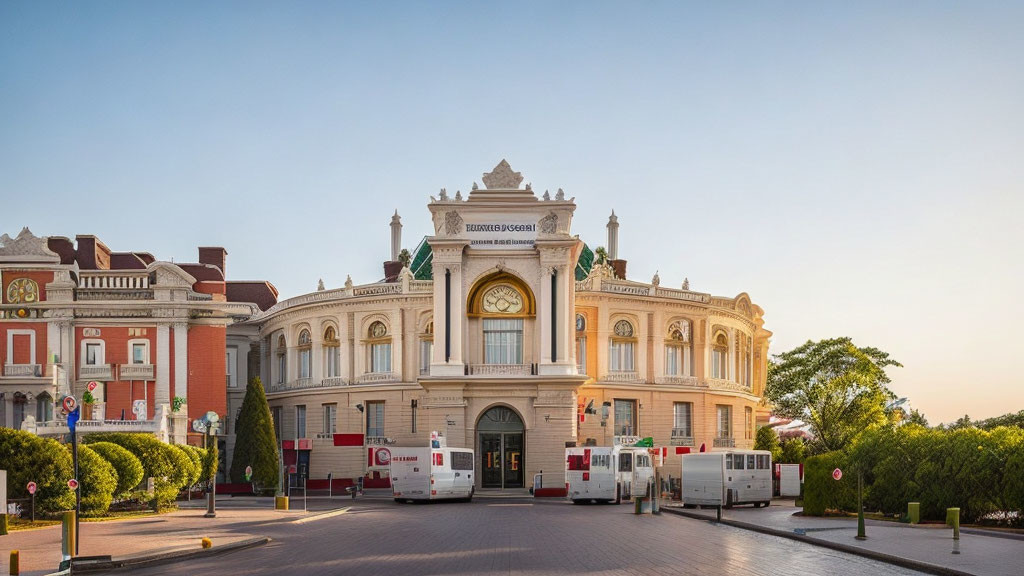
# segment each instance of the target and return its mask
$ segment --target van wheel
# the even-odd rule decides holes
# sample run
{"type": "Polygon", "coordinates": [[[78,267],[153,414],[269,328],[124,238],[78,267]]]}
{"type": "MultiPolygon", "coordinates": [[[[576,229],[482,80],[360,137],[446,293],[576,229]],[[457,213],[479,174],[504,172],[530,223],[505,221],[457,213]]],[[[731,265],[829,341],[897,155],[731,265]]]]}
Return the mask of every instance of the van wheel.
{"type": "Polygon", "coordinates": [[[575,505],[579,505],[583,503],[583,500],[576,499],[572,499],[571,502],[575,505]]]}
{"type": "Polygon", "coordinates": [[[616,496],[614,502],[616,505],[621,504],[621,485],[618,485],[616,489],[616,496]]]}
{"type": "Polygon", "coordinates": [[[766,501],[762,503],[762,506],[767,508],[768,507],[771,505],[771,501],[766,501]]]}
{"type": "Polygon", "coordinates": [[[731,509],[733,506],[733,501],[732,490],[727,490],[726,502],[724,506],[725,509],[731,509]]]}

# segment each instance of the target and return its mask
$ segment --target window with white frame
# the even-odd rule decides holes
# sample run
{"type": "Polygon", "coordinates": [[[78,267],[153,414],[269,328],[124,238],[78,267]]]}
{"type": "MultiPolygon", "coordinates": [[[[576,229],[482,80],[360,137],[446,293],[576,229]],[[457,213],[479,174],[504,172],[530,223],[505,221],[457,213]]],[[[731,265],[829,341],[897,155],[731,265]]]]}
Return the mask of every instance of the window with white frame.
{"type": "Polygon", "coordinates": [[[328,378],[338,377],[340,374],[340,343],[335,330],[333,326],[329,326],[324,330],[322,351],[324,358],[324,376],[328,378]]]}
{"type": "Polygon", "coordinates": [[[277,354],[277,383],[282,384],[287,380],[287,350],[284,335],[280,335],[278,339],[277,354]]]}
{"type": "Polygon", "coordinates": [[[689,322],[682,320],[674,322],[670,325],[665,343],[665,375],[670,376],[690,376],[690,336],[689,322]]]}
{"type": "Polygon", "coordinates": [[[369,355],[369,371],[373,373],[390,373],[392,364],[391,343],[387,326],[383,322],[375,321],[370,326],[368,331],[369,355]]]}
{"type": "Polygon", "coordinates": [[[328,435],[333,435],[337,430],[336,422],[337,410],[337,404],[333,403],[326,404],[323,404],[323,434],[328,435]]]}
{"type": "Polygon", "coordinates": [[[523,328],[524,324],[522,318],[484,318],[482,321],[484,341],[484,364],[523,364],[523,328]]]}
{"type": "Polygon", "coordinates": [[[614,429],[615,435],[624,435],[628,436],[638,434],[637,409],[637,400],[626,400],[614,399],[614,429]]]}
{"type": "Polygon", "coordinates": [[[732,415],[731,406],[727,405],[716,405],[717,422],[716,437],[721,438],[728,438],[732,437],[732,415]]]}
{"type": "Polygon", "coordinates": [[[672,436],[685,437],[693,437],[692,424],[693,404],[689,402],[675,402],[673,406],[674,411],[674,415],[672,436]]]}
{"type": "Polygon", "coordinates": [[[424,375],[429,374],[432,359],[433,339],[433,321],[427,323],[424,332],[420,335],[419,346],[419,374],[424,375]]]}
{"type": "Polygon", "coordinates": [[[306,405],[298,405],[295,407],[296,415],[296,439],[302,438],[306,437],[306,405]]]}
{"type": "Polygon", "coordinates": [[[305,379],[311,377],[311,336],[309,330],[303,329],[300,333],[298,339],[299,371],[298,378],[305,379]]]}
{"type": "Polygon", "coordinates": [[[226,369],[226,376],[227,386],[231,388],[237,387],[236,364],[237,352],[237,348],[231,347],[226,349],[226,361],[225,365],[226,369]]]}
{"type": "Polygon", "coordinates": [[[384,401],[369,401],[365,403],[366,417],[366,436],[371,437],[382,437],[385,435],[384,430],[384,401]]]}
{"type": "Polygon", "coordinates": [[[83,359],[85,365],[100,365],[105,364],[105,347],[103,341],[95,340],[97,341],[83,341],[83,359]]]}
{"type": "Polygon", "coordinates": [[[149,345],[148,340],[131,340],[129,342],[130,364],[150,364],[149,345]]]}
{"type": "Polygon", "coordinates": [[[711,377],[718,379],[727,379],[728,343],[728,338],[724,331],[718,331],[713,341],[712,348],[711,377]]]}
{"type": "Polygon", "coordinates": [[[582,314],[577,314],[575,319],[576,337],[576,356],[577,372],[582,375],[587,373],[586,343],[587,341],[585,330],[586,330],[586,317],[582,314]]]}
{"type": "Polygon", "coordinates": [[[609,370],[612,372],[634,372],[634,347],[635,341],[633,325],[627,320],[620,320],[615,323],[613,334],[611,338],[609,350],[609,370]]]}

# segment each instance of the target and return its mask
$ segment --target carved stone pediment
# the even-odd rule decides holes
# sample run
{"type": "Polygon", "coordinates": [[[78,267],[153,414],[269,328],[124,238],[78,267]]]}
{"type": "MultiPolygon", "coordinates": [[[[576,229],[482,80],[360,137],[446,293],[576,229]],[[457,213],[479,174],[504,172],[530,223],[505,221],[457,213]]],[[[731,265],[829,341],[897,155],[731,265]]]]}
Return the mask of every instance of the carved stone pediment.
{"type": "Polygon", "coordinates": [[[518,189],[523,177],[520,172],[514,172],[511,168],[507,161],[503,159],[490,173],[484,173],[482,178],[486,188],[492,190],[496,189],[505,190],[518,189]]]}
{"type": "Polygon", "coordinates": [[[46,237],[38,237],[31,233],[28,227],[24,227],[15,239],[5,234],[0,237],[0,261],[56,262],[60,263],[60,256],[48,248],[46,237]]]}

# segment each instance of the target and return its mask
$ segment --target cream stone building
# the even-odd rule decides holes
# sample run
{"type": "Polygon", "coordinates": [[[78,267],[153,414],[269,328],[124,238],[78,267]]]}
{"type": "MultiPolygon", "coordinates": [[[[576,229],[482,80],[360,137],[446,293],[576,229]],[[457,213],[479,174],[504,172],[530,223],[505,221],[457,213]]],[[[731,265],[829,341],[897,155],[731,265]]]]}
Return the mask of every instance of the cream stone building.
{"type": "Polygon", "coordinates": [[[762,311],[745,293],[727,298],[661,285],[657,275],[649,284],[626,279],[626,262],[617,255],[618,222],[613,212],[608,225],[608,260],[594,264],[594,254],[571,230],[576,204],[562,193],[537,195],[504,160],[466,195],[442,193],[427,204],[435,228],[406,262],[400,262],[401,224],[397,212],[392,221],[391,261],[385,263],[385,281],[315,292],[279,302],[242,327],[258,347],[260,369],[287,463],[312,479],[364,479],[386,485],[388,446],[424,446],[436,430],[452,445],[476,450],[475,482],[479,489],[531,487],[535,473],[543,472],[545,485],[562,485],[565,446],[586,444],[609,445],[651,436],[657,446],[669,446],[667,464],[674,471],[681,454],[691,449],[753,445],[755,421],[768,419],[761,405],[770,332],[763,328],[762,311]]]}

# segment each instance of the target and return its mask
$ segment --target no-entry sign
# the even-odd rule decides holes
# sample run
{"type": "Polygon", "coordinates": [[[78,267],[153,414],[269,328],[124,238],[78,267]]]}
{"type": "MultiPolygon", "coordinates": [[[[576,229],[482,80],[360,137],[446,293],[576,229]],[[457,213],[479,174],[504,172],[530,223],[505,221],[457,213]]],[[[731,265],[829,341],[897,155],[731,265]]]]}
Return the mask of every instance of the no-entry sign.
{"type": "Polygon", "coordinates": [[[843,474],[842,470],[838,468],[837,468],[833,471],[832,475],[833,479],[838,481],[842,478],[843,474]]]}
{"type": "Polygon", "coordinates": [[[75,408],[77,406],[77,402],[73,396],[67,396],[63,399],[62,406],[66,412],[72,412],[75,408]]]}
{"type": "Polygon", "coordinates": [[[87,385],[87,389],[91,392],[95,390],[98,386],[98,382],[96,381],[89,381],[87,385]]]}
{"type": "Polygon", "coordinates": [[[27,485],[27,491],[28,491],[30,495],[34,495],[37,489],[37,484],[34,482],[30,481],[27,485]]]}
{"type": "Polygon", "coordinates": [[[71,490],[75,490],[79,487],[79,483],[75,478],[68,480],[67,485],[71,490]]]}

